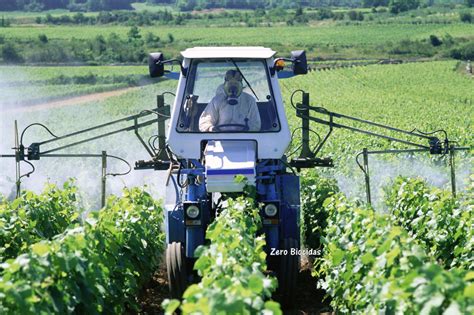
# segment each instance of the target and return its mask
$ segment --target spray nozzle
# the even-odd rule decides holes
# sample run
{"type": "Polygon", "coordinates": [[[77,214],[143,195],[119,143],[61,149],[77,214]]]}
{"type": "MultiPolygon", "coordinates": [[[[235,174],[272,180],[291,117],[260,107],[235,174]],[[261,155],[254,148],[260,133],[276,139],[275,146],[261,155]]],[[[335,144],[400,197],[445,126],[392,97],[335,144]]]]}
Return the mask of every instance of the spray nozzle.
{"type": "Polygon", "coordinates": [[[442,142],[436,137],[432,137],[429,141],[429,146],[431,155],[432,154],[442,154],[444,151],[442,146],[442,142]]]}

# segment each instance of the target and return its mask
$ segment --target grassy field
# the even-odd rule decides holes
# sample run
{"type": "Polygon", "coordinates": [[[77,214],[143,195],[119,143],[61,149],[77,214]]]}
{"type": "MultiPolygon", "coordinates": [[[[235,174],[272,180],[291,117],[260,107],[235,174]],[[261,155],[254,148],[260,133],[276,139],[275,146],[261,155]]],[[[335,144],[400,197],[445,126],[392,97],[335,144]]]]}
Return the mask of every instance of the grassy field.
{"type": "Polygon", "coordinates": [[[74,76],[95,75],[103,77],[125,75],[148,75],[148,68],[144,66],[66,66],[46,66],[42,67],[20,66],[0,66],[0,72],[2,75],[2,83],[6,83],[18,81],[18,80],[31,82],[32,81],[41,81],[53,79],[62,76],[74,76]]]}
{"type": "MultiPolygon", "coordinates": [[[[203,45],[263,45],[271,46],[275,44],[288,46],[307,47],[326,45],[376,45],[385,43],[389,41],[397,41],[405,39],[426,39],[432,34],[442,36],[448,34],[452,36],[472,38],[474,34],[474,24],[439,24],[419,25],[398,24],[392,25],[373,25],[369,24],[357,25],[334,25],[283,27],[229,28],[221,27],[214,29],[199,27],[143,27],[139,29],[144,33],[149,32],[162,37],[169,33],[173,34],[175,40],[180,41],[188,46],[203,45]]],[[[0,28],[0,34],[8,38],[32,39],[43,33],[50,39],[67,39],[72,37],[80,39],[93,38],[99,35],[106,36],[113,32],[124,37],[131,28],[123,26],[43,26],[39,27],[18,27],[0,28]]]]}
{"type": "MultiPolygon", "coordinates": [[[[362,24],[331,23],[308,26],[240,27],[225,27],[155,26],[139,27],[143,39],[151,33],[160,38],[160,42],[150,42],[139,51],[163,51],[168,58],[178,57],[180,51],[192,46],[265,46],[273,48],[282,54],[288,54],[291,50],[300,49],[307,49],[309,59],[354,59],[361,58],[378,59],[393,56],[397,58],[415,58],[420,54],[424,56],[449,55],[449,46],[440,46],[444,52],[438,52],[429,43],[431,35],[435,35],[443,40],[449,37],[457,39],[474,40],[474,24],[459,23],[453,24],[379,24],[366,22],[362,24]],[[408,48],[403,42],[404,40],[419,41],[408,48]],[[399,53],[405,49],[409,51],[399,53]]],[[[0,37],[15,40],[20,47],[23,43],[30,45],[37,42],[40,36],[46,35],[50,46],[66,44],[72,45],[72,38],[79,40],[93,40],[99,35],[107,39],[110,34],[116,33],[125,41],[131,27],[114,25],[84,26],[42,26],[37,27],[33,26],[14,26],[6,28],[0,28],[0,37]]],[[[27,59],[32,59],[31,53],[24,52],[27,59]]],[[[69,57],[72,61],[76,57],[69,57]]],[[[102,59],[101,63],[107,62],[102,59]]]]}
{"type": "MultiPolygon", "coordinates": [[[[458,62],[454,61],[441,61],[439,62],[411,63],[396,65],[376,65],[315,72],[288,80],[282,80],[281,84],[286,97],[292,90],[301,89],[311,93],[311,98],[314,103],[334,111],[398,126],[409,130],[416,128],[427,131],[443,128],[450,134],[453,140],[459,140],[461,145],[467,145],[471,141],[474,98],[472,78],[456,71],[458,62]]],[[[342,147],[346,145],[339,141],[342,147]]]]}

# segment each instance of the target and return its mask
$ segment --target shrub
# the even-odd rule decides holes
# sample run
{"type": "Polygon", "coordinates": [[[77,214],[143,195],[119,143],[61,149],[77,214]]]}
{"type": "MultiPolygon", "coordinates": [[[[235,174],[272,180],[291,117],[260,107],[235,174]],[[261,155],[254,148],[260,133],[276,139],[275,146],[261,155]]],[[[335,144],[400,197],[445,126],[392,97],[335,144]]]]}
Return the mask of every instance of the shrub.
{"type": "Polygon", "coordinates": [[[430,41],[432,45],[436,47],[441,45],[442,43],[442,41],[435,35],[430,35],[430,41]]]}
{"type": "Polygon", "coordinates": [[[458,47],[457,47],[451,50],[450,55],[453,58],[463,60],[473,60],[474,58],[474,42],[470,42],[458,47]]]}
{"type": "Polygon", "coordinates": [[[43,43],[48,43],[48,39],[46,35],[44,34],[40,34],[38,37],[39,41],[43,43]]]}
{"type": "Polygon", "coordinates": [[[465,23],[472,23],[473,20],[472,15],[470,12],[461,12],[459,13],[460,17],[460,21],[464,22],[465,23]]]}
{"type": "Polygon", "coordinates": [[[15,45],[9,42],[7,42],[2,48],[1,53],[2,51],[2,57],[5,63],[22,63],[24,60],[22,56],[20,54],[18,50],[15,45]]]}

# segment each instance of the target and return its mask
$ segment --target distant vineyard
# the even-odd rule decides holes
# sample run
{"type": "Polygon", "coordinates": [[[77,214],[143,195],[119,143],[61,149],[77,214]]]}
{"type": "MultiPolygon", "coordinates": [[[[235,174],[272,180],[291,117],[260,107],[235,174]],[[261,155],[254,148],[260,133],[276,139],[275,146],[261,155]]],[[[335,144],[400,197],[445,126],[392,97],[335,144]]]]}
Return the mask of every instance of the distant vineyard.
{"type": "MultiPolygon", "coordinates": [[[[163,38],[169,33],[173,35],[174,41],[188,46],[236,45],[279,46],[283,45],[294,48],[306,48],[330,45],[342,46],[371,45],[384,44],[389,40],[395,42],[407,39],[427,39],[432,34],[442,36],[449,34],[454,37],[470,36],[474,27],[470,24],[462,23],[455,24],[404,24],[374,25],[369,24],[353,25],[333,25],[313,27],[309,26],[281,27],[254,27],[250,28],[244,27],[236,29],[223,27],[215,28],[210,32],[208,27],[197,26],[191,27],[175,27],[151,26],[140,28],[143,34],[150,32],[163,38]],[[227,35],[232,32],[232,36],[227,35]]],[[[33,38],[37,39],[40,34],[44,34],[50,39],[69,39],[73,33],[76,39],[91,39],[99,35],[105,36],[114,33],[125,38],[130,28],[125,26],[66,26],[58,27],[47,26],[35,28],[16,27],[12,26],[8,28],[0,28],[0,34],[8,38],[28,39],[33,38]]],[[[172,50],[177,53],[176,49],[172,50]]]]}

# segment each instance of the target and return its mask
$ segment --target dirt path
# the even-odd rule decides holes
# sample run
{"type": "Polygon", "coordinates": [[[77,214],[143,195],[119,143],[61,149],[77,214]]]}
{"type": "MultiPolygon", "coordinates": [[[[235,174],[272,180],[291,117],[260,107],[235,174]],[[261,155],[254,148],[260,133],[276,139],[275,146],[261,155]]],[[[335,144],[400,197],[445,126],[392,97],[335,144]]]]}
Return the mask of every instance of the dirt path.
{"type": "Polygon", "coordinates": [[[138,87],[130,87],[127,88],[110,91],[84,95],[65,98],[31,105],[27,105],[10,108],[7,109],[3,112],[27,112],[47,109],[56,108],[67,106],[80,104],[95,101],[102,101],[110,97],[119,96],[134,90],[138,89],[138,87]]]}

